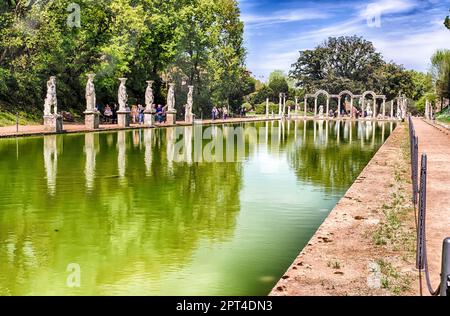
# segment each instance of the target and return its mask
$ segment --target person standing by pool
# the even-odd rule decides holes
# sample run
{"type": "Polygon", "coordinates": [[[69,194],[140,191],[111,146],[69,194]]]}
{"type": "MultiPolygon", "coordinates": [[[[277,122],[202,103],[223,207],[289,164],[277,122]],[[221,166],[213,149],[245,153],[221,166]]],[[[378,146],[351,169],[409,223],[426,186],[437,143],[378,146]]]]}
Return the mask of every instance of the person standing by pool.
{"type": "Polygon", "coordinates": [[[144,122],[144,113],[145,107],[144,109],[143,105],[139,104],[138,106],[139,120],[138,119],[139,123],[139,124],[143,124],[144,122]]]}
{"type": "Polygon", "coordinates": [[[163,123],[165,120],[164,107],[160,104],[159,103],[156,109],[156,121],[159,123],[163,123]]]}
{"type": "Polygon", "coordinates": [[[227,120],[228,116],[228,109],[225,107],[223,107],[223,119],[226,120],[227,120]]]}
{"type": "Polygon", "coordinates": [[[216,106],[214,106],[212,110],[212,119],[213,121],[219,118],[219,115],[218,110],[216,106]]]}

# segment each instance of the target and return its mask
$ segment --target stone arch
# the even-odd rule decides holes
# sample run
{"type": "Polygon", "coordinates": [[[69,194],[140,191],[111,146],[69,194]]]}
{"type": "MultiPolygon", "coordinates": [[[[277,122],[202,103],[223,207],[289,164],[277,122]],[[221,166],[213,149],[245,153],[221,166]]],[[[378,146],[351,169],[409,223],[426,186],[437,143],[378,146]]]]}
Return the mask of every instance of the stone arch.
{"type": "Polygon", "coordinates": [[[319,90],[314,94],[315,103],[315,107],[314,116],[317,117],[318,113],[317,111],[318,107],[318,103],[317,103],[319,95],[325,95],[326,97],[326,116],[328,119],[329,109],[330,95],[327,91],[323,90],[319,90]]]}
{"type": "Polygon", "coordinates": [[[352,98],[354,98],[354,94],[350,91],[346,90],[343,91],[339,93],[339,98],[340,98],[345,95],[348,95],[352,98]]]}
{"type": "Polygon", "coordinates": [[[366,108],[365,106],[366,102],[366,97],[369,95],[371,95],[373,99],[373,112],[372,114],[375,119],[376,115],[377,98],[379,98],[379,97],[375,92],[371,91],[367,91],[363,93],[361,97],[362,101],[362,111],[364,112],[366,108]]]}
{"type": "Polygon", "coordinates": [[[362,94],[362,98],[365,99],[367,95],[371,95],[375,101],[376,97],[377,99],[377,94],[375,92],[371,91],[367,91],[362,94]]]}
{"type": "Polygon", "coordinates": [[[328,98],[330,98],[330,94],[326,91],[324,90],[318,90],[314,95],[315,99],[316,98],[322,94],[323,94],[328,98]]]}

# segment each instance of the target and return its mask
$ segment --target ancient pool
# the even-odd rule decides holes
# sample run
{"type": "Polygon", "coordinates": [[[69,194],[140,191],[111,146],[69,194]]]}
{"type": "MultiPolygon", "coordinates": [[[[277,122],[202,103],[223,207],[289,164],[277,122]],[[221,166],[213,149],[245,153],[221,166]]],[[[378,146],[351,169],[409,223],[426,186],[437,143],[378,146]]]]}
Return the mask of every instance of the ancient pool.
{"type": "Polygon", "coordinates": [[[276,121],[235,125],[220,125],[213,127],[185,127],[66,135],[0,140],[0,295],[267,295],[332,209],[395,127],[395,123],[363,122],[276,121]],[[196,150],[203,154],[213,140],[223,138],[224,144],[211,151],[213,156],[232,147],[239,147],[239,137],[246,149],[241,155],[233,154],[223,161],[209,157],[197,159],[196,150]],[[245,130],[244,136],[236,133],[237,127],[245,130]],[[257,129],[259,134],[247,133],[247,129],[257,129]],[[198,142],[194,141],[197,134],[205,136],[198,142]],[[232,145],[224,145],[230,139],[232,145]]]}

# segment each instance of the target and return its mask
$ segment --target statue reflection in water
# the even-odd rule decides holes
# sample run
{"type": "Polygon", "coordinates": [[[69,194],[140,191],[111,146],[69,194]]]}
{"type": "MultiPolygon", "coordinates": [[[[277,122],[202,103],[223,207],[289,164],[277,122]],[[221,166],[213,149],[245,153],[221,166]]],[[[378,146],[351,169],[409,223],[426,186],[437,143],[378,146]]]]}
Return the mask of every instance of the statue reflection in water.
{"type": "Polygon", "coordinates": [[[54,195],[56,188],[57,164],[58,157],[57,142],[57,135],[52,135],[50,136],[45,136],[44,139],[43,149],[44,159],[44,164],[46,172],[47,186],[49,194],[54,195]]]}
{"type": "Polygon", "coordinates": [[[85,143],[84,150],[86,158],[85,165],[86,189],[91,190],[93,189],[95,176],[96,160],[96,155],[98,152],[98,148],[96,145],[97,141],[95,140],[98,138],[98,134],[91,133],[87,133],[85,136],[85,143]]]}
{"type": "Polygon", "coordinates": [[[119,177],[121,178],[125,178],[126,166],[126,132],[124,131],[118,131],[117,136],[118,159],[118,167],[119,177]]]}
{"type": "Polygon", "coordinates": [[[149,176],[151,175],[151,168],[153,159],[152,155],[153,143],[153,130],[151,129],[145,129],[144,132],[144,141],[145,151],[144,156],[146,171],[146,175],[149,176]]]}

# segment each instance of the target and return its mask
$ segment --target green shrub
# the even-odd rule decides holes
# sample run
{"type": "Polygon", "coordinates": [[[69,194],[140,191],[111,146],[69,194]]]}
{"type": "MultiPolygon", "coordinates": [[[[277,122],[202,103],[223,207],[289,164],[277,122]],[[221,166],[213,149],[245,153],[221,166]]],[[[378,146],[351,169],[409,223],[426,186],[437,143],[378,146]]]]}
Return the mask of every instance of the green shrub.
{"type": "MultiPolygon", "coordinates": [[[[265,102],[256,106],[255,109],[256,114],[266,114],[266,104],[265,102]]],[[[279,105],[269,102],[269,114],[273,113],[278,114],[279,110],[279,105]]]]}
{"type": "Polygon", "coordinates": [[[241,106],[245,108],[247,112],[251,111],[253,108],[252,104],[251,104],[247,102],[245,103],[241,106]]]}

